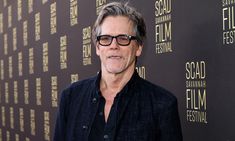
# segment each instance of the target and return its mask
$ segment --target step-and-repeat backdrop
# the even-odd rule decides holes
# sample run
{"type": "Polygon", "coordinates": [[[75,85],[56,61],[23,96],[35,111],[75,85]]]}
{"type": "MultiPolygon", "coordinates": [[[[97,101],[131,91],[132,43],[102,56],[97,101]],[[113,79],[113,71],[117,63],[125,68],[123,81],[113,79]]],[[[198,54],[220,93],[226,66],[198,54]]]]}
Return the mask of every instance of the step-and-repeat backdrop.
{"type": "MultiPolygon", "coordinates": [[[[105,0],[0,0],[0,141],[47,141],[52,140],[57,108],[59,104],[59,99],[62,89],[75,81],[95,75],[99,69],[99,59],[96,55],[94,46],[91,40],[91,30],[95,19],[101,7],[111,1],[105,0]]],[[[235,109],[235,37],[235,0],[229,0],[128,0],[144,15],[147,25],[147,39],[144,48],[144,53],[139,59],[136,68],[140,76],[171,91],[178,98],[184,141],[235,141],[235,109]]]]}

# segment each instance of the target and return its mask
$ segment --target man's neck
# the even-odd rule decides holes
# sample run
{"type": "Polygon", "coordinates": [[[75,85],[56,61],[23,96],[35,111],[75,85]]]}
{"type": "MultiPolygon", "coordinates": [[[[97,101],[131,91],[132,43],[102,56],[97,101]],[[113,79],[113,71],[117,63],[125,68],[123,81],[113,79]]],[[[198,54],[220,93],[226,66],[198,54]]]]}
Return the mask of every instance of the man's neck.
{"type": "Polygon", "coordinates": [[[100,89],[104,97],[112,97],[114,98],[118,92],[120,92],[122,89],[128,82],[131,78],[134,72],[134,68],[133,70],[127,70],[123,73],[114,74],[112,73],[108,73],[104,71],[102,71],[102,75],[100,83],[100,89]]]}

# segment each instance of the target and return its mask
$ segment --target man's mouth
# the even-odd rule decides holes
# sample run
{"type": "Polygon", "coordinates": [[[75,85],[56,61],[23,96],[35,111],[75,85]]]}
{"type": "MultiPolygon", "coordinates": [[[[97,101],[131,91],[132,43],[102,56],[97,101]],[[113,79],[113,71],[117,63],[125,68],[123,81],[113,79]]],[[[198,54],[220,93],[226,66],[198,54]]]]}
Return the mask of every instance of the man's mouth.
{"type": "Polygon", "coordinates": [[[123,57],[119,56],[111,55],[113,56],[108,56],[108,59],[121,59],[123,57]]]}

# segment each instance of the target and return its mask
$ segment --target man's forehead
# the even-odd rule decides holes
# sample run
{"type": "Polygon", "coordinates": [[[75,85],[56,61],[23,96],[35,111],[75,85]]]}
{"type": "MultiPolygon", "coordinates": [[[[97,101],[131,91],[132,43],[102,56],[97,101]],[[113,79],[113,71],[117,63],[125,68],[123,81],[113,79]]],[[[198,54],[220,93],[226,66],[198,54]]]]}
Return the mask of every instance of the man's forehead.
{"type": "Polygon", "coordinates": [[[133,31],[133,23],[128,17],[124,16],[110,16],[106,17],[103,21],[101,25],[101,33],[104,32],[121,32],[119,33],[125,32],[132,33],[133,31]]]}

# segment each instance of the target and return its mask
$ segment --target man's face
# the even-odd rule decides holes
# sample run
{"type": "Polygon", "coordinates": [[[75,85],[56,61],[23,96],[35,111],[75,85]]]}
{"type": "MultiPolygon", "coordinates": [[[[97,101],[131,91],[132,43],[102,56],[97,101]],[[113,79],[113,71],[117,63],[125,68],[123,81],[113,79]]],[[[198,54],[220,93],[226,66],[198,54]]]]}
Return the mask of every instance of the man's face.
{"type": "MultiPolygon", "coordinates": [[[[97,41],[96,48],[96,54],[100,57],[101,61],[101,67],[102,71],[109,73],[117,74],[127,71],[125,70],[130,70],[135,68],[135,60],[136,56],[141,56],[142,46],[138,44],[136,40],[131,40],[130,44],[127,46],[122,46],[118,44],[115,38],[113,38],[112,43],[108,46],[104,46],[100,45],[97,41]]],[[[127,17],[121,16],[109,16],[104,19],[104,20],[101,26],[101,35],[108,35],[115,36],[123,34],[134,36],[136,36],[133,30],[133,23],[127,17]]]]}

